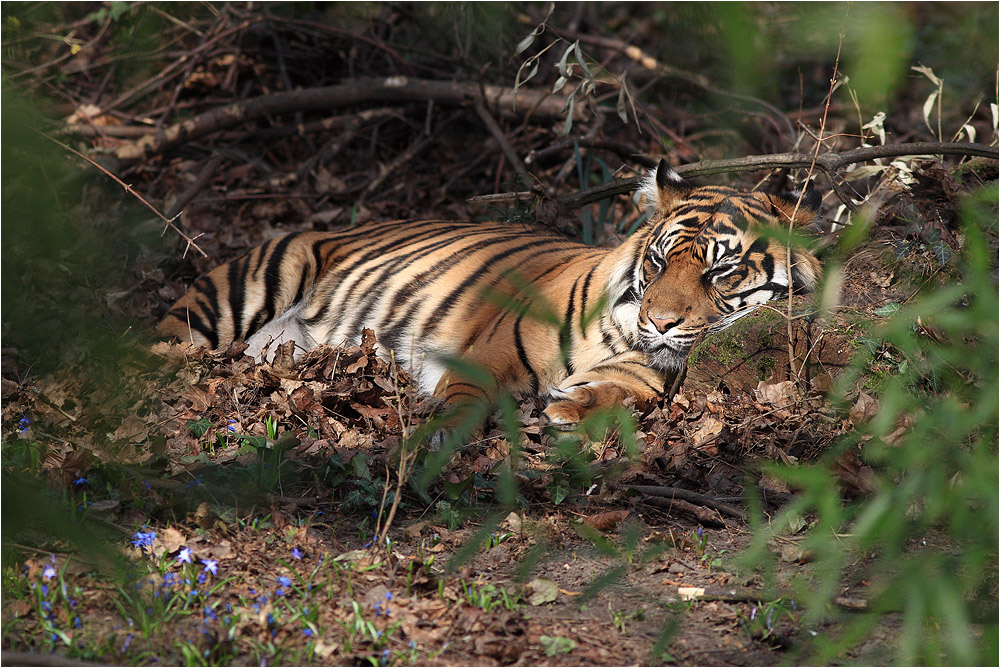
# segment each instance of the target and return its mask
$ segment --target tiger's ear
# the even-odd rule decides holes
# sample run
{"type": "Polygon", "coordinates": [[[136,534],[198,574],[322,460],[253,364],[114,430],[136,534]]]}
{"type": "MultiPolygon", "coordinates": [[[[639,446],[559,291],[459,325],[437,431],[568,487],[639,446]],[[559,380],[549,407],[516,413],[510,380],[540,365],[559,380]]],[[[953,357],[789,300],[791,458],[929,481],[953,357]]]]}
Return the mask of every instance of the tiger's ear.
{"type": "Polygon", "coordinates": [[[640,184],[639,193],[645,197],[646,207],[653,212],[669,209],[674,202],[684,197],[694,188],[671,168],[665,159],[661,159],[657,167],[647,173],[640,184]]]}
{"type": "Polygon", "coordinates": [[[808,227],[816,232],[820,231],[822,196],[814,186],[813,182],[809,181],[804,188],[796,189],[789,193],[772,197],[772,202],[782,215],[784,223],[791,219],[794,226],[804,228],[808,227]]]}

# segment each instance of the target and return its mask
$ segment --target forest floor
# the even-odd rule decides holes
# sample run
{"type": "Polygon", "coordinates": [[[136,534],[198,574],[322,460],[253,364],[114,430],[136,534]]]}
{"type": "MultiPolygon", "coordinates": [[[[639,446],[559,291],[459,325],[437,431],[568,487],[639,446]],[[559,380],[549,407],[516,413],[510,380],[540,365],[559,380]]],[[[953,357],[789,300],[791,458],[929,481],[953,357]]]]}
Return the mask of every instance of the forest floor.
{"type": "MultiPolygon", "coordinates": [[[[145,338],[109,367],[87,352],[53,367],[4,342],[2,412],[5,472],[30,472],[44,483],[23,482],[22,498],[72,510],[69,526],[49,523],[47,509],[26,507],[40,519],[10,543],[5,511],[3,635],[4,664],[27,663],[50,651],[65,661],[154,665],[636,665],[772,665],[794,661],[814,638],[838,633],[838,626],[806,611],[796,602],[815,563],[795,527],[776,528],[763,548],[779,555],[775,572],[762,572],[743,556],[755,533],[796,495],[769,466],[818,460],[878,409],[877,383],[905,361],[897,350],[879,347],[857,383],[836,397],[830,391],[869,331],[919,292],[949,279],[961,244],[957,213],[963,194],[996,176],[995,160],[926,157],[906,162],[906,184],[883,168],[851,184],[879,203],[865,238],[845,261],[836,309],[788,324],[784,314],[814,312],[817,300],[801,297],[756,315],[698,347],[676,394],[639,414],[635,428],[569,437],[542,424],[539,399],[518,396],[511,409],[519,432],[514,445],[499,413],[432,478],[435,452],[410,436],[435,410],[399,369],[376,356],[377,339],[262,364],[236,348],[215,353],[145,338]],[[51,526],[62,527],[70,538],[52,540],[51,526]],[[80,549],[89,534],[104,546],[80,549]]],[[[143,194],[185,235],[152,242],[163,221],[139,215],[132,194],[87,186],[72,210],[98,238],[138,235],[114,282],[91,286],[92,313],[148,332],[197,275],[277,235],[389,218],[498,218],[519,225],[533,215],[539,225],[606,246],[616,245],[642,213],[627,194],[573,211],[559,197],[640,172],[659,158],[663,138],[676,165],[721,155],[734,142],[748,155],[784,151],[796,137],[759,109],[720,129],[698,104],[718,94],[699,89],[654,98],[635,125],[611,123],[615,110],[586,107],[567,140],[557,136],[563,105],[532,117],[467,96],[445,104],[413,87],[400,96],[370,96],[316,117],[301,91],[341,76],[433,74],[429,66],[400,62],[391,44],[413,36],[387,18],[388,5],[373,19],[365,39],[315,23],[239,12],[169,25],[174,51],[191,57],[113,91],[102,77],[115,49],[100,17],[76,26],[88,59],[54,62],[63,102],[57,114],[77,130],[71,142],[143,194]],[[174,146],[159,145],[169,124],[235,104],[245,108],[272,91],[295,92],[296,101],[239,125],[218,126],[174,146]],[[511,192],[519,196],[485,201],[477,196],[511,192]]],[[[868,466],[853,447],[828,460],[846,498],[870,493],[868,466]]],[[[844,661],[887,662],[898,630],[892,616],[844,661]]],[[[836,108],[829,114],[825,152],[857,147],[854,109],[836,108]]],[[[842,611],[864,610],[869,582],[848,572],[833,603],[842,611]]],[[[706,179],[780,191],[786,175],[767,171],[706,179]]],[[[893,122],[899,136],[923,138],[919,94],[893,122]]],[[[608,49],[605,63],[630,62],[617,47],[608,49]]],[[[824,202],[833,219],[841,204],[831,192],[824,202]]],[[[818,104],[795,118],[820,117],[818,104]]]]}

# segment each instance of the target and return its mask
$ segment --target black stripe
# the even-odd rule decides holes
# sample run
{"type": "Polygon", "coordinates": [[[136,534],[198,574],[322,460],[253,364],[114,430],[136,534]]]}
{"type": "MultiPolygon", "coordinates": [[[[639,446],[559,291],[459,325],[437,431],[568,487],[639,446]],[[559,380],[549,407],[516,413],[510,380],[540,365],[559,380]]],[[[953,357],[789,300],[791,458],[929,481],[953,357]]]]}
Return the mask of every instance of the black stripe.
{"type": "MultiPolygon", "coordinates": [[[[568,250],[566,241],[557,238],[539,239],[534,237],[524,238],[518,237],[515,241],[521,241],[518,245],[508,248],[492,256],[480,266],[442,300],[429,323],[425,320],[420,329],[416,334],[416,338],[420,340],[430,337],[447,317],[456,304],[456,299],[467,291],[473,285],[487,274],[494,265],[510,256],[528,249],[536,252],[528,257],[524,258],[522,262],[544,255],[568,250]],[[538,250],[540,247],[549,247],[544,250],[538,250]]],[[[494,287],[504,276],[500,275],[490,282],[489,287],[494,287]]]]}
{"type": "Polygon", "coordinates": [[[517,318],[514,324],[514,335],[516,351],[521,362],[528,374],[530,382],[529,387],[529,393],[534,394],[538,391],[538,376],[529,360],[524,347],[521,332],[521,325],[523,314],[517,318]]]}
{"type": "Polygon", "coordinates": [[[566,310],[563,317],[559,332],[559,351],[562,358],[564,369],[567,376],[572,375],[573,371],[573,365],[571,357],[572,329],[573,316],[575,309],[576,292],[581,278],[578,276],[572,286],[566,310]]]}
{"type": "MultiPolygon", "coordinates": [[[[436,225],[403,237],[390,237],[370,247],[367,252],[359,257],[354,253],[349,253],[344,260],[336,269],[330,268],[324,277],[324,281],[334,282],[330,275],[345,277],[352,271],[383,254],[387,250],[431,237],[441,232],[436,225]]],[[[319,311],[311,317],[305,320],[307,325],[315,325],[327,318],[330,311],[343,305],[357,289],[360,282],[370,273],[375,271],[378,267],[373,267],[364,272],[360,278],[356,279],[344,297],[336,301],[331,296],[319,311]]],[[[366,235],[360,235],[356,238],[361,241],[366,240],[366,235]]]]}
{"type": "Polygon", "coordinates": [[[591,267],[591,269],[587,272],[582,289],[580,313],[580,329],[582,337],[586,339],[585,320],[588,315],[587,312],[587,307],[589,288],[592,277],[599,263],[591,267]]]}
{"type": "Polygon", "coordinates": [[[217,332],[209,323],[207,323],[199,316],[197,312],[189,308],[178,308],[169,313],[190,327],[190,329],[201,334],[208,340],[209,344],[212,349],[218,348],[219,344],[219,340],[217,332]]]}
{"type": "MultiPolygon", "coordinates": [[[[486,340],[491,342],[500,325],[508,316],[516,313],[510,309],[505,309],[495,321],[486,340]]],[[[562,265],[555,265],[545,270],[541,273],[527,281],[530,284],[534,284],[548,274],[562,268],[562,265]]],[[[516,296],[521,293],[515,293],[512,297],[516,296]]],[[[505,276],[508,274],[505,271],[505,276]]]]}
{"type": "Polygon", "coordinates": [[[245,303],[247,267],[247,257],[230,263],[227,276],[229,291],[228,299],[233,325],[233,335],[235,339],[243,339],[243,307],[245,303]]]}
{"type": "MultiPolygon", "coordinates": [[[[391,283],[383,287],[382,282],[388,277],[399,274],[414,263],[429,256],[442,249],[473,237],[489,234],[496,230],[486,229],[482,232],[476,229],[457,238],[451,235],[423,247],[418,251],[397,257],[392,263],[383,265],[381,274],[375,282],[376,288],[370,291],[359,308],[354,309],[355,315],[346,331],[348,337],[357,336],[360,326],[364,323],[372,309],[380,305],[391,290],[391,283]]],[[[482,248],[507,242],[507,239],[489,237],[457,250],[446,259],[437,263],[433,268],[419,274],[398,288],[393,296],[392,301],[383,319],[375,325],[377,334],[382,340],[384,346],[389,344],[388,338],[395,328],[386,321],[410,299],[415,291],[446,272],[482,248]]],[[[377,268],[371,268],[369,274],[377,268]]]]}
{"type": "MultiPolygon", "coordinates": [[[[279,291],[279,287],[282,282],[282,269],[286,268],[290,274],[294,267],[286,267],[285,260],[289,246],[300,234],[286,236],[274,244],[270,254],[267,259],[264,280],[265,305],[262,312],[258,312],[258,316],[263,316],[265,324],[276,316],[276,301],[279,291]]],[[[306,272],[306,267],[299,267],[300,276],[306,272]]],[[[295,304],[293,303],[286,306],[286,310],[295,304]]],[[[248,330],[247,334],[252,334],[253,330],[248,330]]]]}

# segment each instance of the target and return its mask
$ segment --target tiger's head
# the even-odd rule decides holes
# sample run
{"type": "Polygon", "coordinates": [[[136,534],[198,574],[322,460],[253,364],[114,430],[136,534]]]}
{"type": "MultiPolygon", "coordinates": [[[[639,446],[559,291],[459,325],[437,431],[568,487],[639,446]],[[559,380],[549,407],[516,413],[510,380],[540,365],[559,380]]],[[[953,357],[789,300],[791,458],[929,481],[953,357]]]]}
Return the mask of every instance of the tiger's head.
{"type": "Polygon", "coordinates": [[[608,287],[613,318],[633,346],[644,351],[654,365],[666,371],[680,369],[699,334],[718,332],[764,303],[787,296],[790,287],[795,294],[812,291],[820,274],[820,262],[806,250],[783,242],[780,237],[791,223],[796,229],[818,222],[821,196],[809,185],[804,192],[776,195],[714,186],[696,187],[686,182],[662,160],[658,168],[649,174],[640,188],[651,211],[649,220],[622,248],[627,256],[619,258],[608,287]]]}

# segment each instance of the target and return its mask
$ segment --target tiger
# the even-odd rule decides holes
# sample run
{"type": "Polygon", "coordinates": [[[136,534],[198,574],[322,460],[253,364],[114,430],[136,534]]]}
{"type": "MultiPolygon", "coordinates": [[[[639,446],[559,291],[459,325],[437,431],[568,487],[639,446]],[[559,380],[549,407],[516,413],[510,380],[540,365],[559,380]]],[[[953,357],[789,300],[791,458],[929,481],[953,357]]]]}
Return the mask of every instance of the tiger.
{"type": "Polygon", "coordinates": [[[294,340],[296,351],[357,341],[365,328],[375,332],[379,355],[397,360],[414,379],[420,391],[453,408],[480,402],[494,402],[503,391],[542,397],[546,422],[563,427],[577,425],[599,410],[626,405],[643,406],[662,397],[667,381],[678,373],[696,339],[726,328],[768,301],[814,290],[821,273],[821,263],[806,247],[788,245],[787,230],[817,226],[822,198],[810,182],[805,188],[781,195],[687,182],[662,160],[639,184],[649,215],[617,248],[596,247],[521,225],[467,221],[411,220],[371,222],[340,231],[305,231],[278,237],[199,278],[168,312],[159,326],[159,334],[217,350],[245,340],[248,355],[263,356],[283,342],[294,340]],[[483,374],[468,373],[466,363],[487,371],[483,374]]]}

